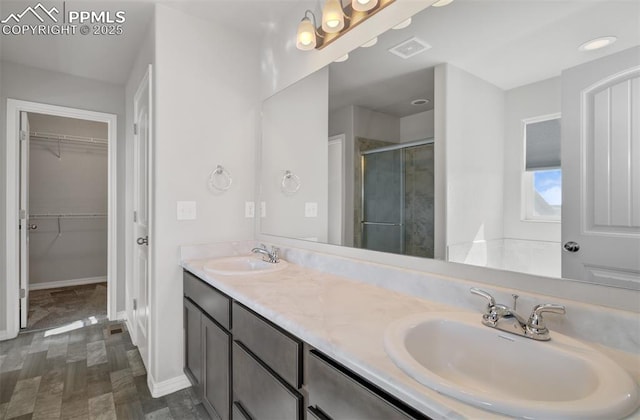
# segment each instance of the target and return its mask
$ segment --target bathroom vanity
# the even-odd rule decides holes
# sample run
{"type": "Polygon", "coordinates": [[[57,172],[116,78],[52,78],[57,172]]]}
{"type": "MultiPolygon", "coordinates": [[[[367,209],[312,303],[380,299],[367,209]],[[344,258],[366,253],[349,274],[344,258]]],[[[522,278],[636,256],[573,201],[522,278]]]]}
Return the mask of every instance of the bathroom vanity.
{"type": "Polygon", "coordinates": [[[192,274],[185,270],[184,284],[185,371],[212,418],[229,419],[302,419],[306,418],[323,420],[344,418],[391,419],[424,419],[428,418],[342,365],[192,274]]]}
{"type": "MultiPolygon", "coordinates": [[[[451,320],[460,315],[490,332],[495,330],[481,325],[481,302],[469,293],[469,283],[447,281],[460,291],[457,302],[451,306],[451,290],[421,279],[435,299],[427,298],[420,292],[401,293],[375,284],[377,277],[386,270],[395,269],[369,265],[358,266],[358,272],[367,273],[371,281],[355,281],[351,275],[337,275],[317,266],[329,264],[349,270],[348,264],[361,264],[352,260],[330,260],[319,254],[297,254],[289,249],[287,269],[268,272],[245,273],[238,275],[219,275],[205,268],[214,260],[200,256],[183,259],[184,291],[185,371],[213,418],[256,419],[362,419],[483,418],[508,418],[502,414],[482,409],[480,404],[466,403],[422,384],[395,363],[385,346],[385,335],[393,324],[419,314],[435,314],[451,320]],[[471,302],[470,310],[461,309],[467,300],[471,302]]],[[[567,317],[558,325],[550,315],[552,343],[542,343],[520,338],[551,350],[557,326],[583,316],[579,307],[570,304],[567,317]]],[[[614,360],[626,368],[638,383],[637,354],[620,352],[624,357],[614,360]]],[[[586,418],[595,416],[578,404],[569,404],[568,418],[586,418]]],[[[404,271],[395,274],[407,278],[426,275],[404,271]]],[[[524,305],[529,306],[533,300],[525,296],[524,305]]],[[[574,388],[558,384],[558,390],[574,388]]],[[[500,342],[509,343],[508,333],[500,342]]],[[[606,354],[611,358],[617,350],[606,354]]],[[[419,345],[428,345],[428,339],[419,345]]]]}

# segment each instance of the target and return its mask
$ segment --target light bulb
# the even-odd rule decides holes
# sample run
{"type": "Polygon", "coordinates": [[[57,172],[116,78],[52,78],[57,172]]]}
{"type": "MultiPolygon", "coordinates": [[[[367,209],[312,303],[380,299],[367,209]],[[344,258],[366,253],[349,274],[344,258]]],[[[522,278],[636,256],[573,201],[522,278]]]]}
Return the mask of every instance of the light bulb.
{"type": "Polygon", "coordinates": [[[324,6],[322,16],[322,29],[327,33],[336,33],[340,31],[344,28],[344,14],[340,0],[327,0],[324,6]]]}
{"type": "Polygon", "coordinates": [[[352,6],[353,10],[358,11],[367,11],[371,10],[377,6],[378,2],[378,0],[352,0],[352,6]]]}
{"type": "Polygon", "coordinates": [[[296,47],[301,50],[313,50],[316,46],[316,35],[315,33],[316,29],[308,17],[304,17],[298,26],[296,47]]]}

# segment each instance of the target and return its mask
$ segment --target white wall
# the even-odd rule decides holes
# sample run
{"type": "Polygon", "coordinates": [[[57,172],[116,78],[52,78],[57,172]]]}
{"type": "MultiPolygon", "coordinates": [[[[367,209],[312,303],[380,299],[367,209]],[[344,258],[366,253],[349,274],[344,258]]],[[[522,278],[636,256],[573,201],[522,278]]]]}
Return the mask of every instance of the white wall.
{"type": "Polygon", "coordinates": [[[504,237],[542,241],[560,242],[562,224],[558,223],[522,221],[522,177],[524,165],[524,119],[559,113],[561,109],[561,86],[560,78],[556,77],[506,91],[505,113],[504,174],[504,237]]]}
{"type": "Polygon", "coordinates": [[[404,117],[400,119],[400,141],[404,143],[412,141],[421,140],[434,137],[434,109],[416,114],[404,117]]]}
{"type": "Polygon", "coordinates": [[[344,179],[343,204],[343,246],[353,246],[354,240],[354,221],[352,216],[354,211],[354,185],[353,181],[354,177],[353,169],[354,149],[354,110],[353,106],[347,106],[330,112],[328,121],[329,125],[329,137],[341,134],[345,134],[344,151],[344,168],[343,175],[344,179]]]}
{"type": "MultiPolygon", "coordinates": [[[[125,163],[126,169],[126,179],[131,181],[126,184],[126,214],[133,215],[134,175],[134,134],[133,129],[134,119],[134,97],[142,79],[146,73],[149,65],[155,64],[155,21],[153,17],[147,29],[147,33],[138,51],[125,87],[126,105],[126,118],[125,131],[127,140],[125,150],[127,159],[125,163]]],[[[127,217],[124,242],[126,257],[126,299],[125,306],[128,320],[133,320],[133,299],[134,295],[133,278],[133,261],[131,257],[135,246],[133,238],[133,217],[127,217]]],[[[151,80],[154,81],[154,75],[151,80]]],[[[154,89],[152,86],[152,94],[154,89]]]]}
{"type": "Polygon", "coordinates": [[[400,119],[394,116],[382,113],[357,106],[353,106],[354,126],[354,137],[398,143],[400,142],[400,119]]]}
{"type": "MultiPolygon", "coordinates": [[[[125,105],[124,88],[120,86],[65,74],[38,69],[2,61],[1,66],[0,93],[0,144],[1,154],[4,155],[6,144],[6,103],[8,98],[30,101],[115,114],[118,119],[118,130],[117,137],[120,144],[124,141],[124,111],[125,105]]],[[[118,147],[118,212],[116,229],[120,238],[124,233],[124,215],[125,179],[124,174],[125,154],[124,147],[118,147]]],[[[115,276],[118,282],[117,310],[124,309],[124,266],[115,276]]],[[[5,312],[0,310],[0,331],[6,328],[5,312]]],[[[3,170],[0,174],[0,184],[6,184],[6,175],[3,170]]],[[[0,220],[4,220],[6,206],[1,206],[0,211],[0,220]]],[[[124,258],[124,246],[118,250],[118,259],[124,258]]],[[[4,278],[0,278],[0,290],[5,290],[6,286],[4,278]]],[[[3,262],[6,254],[3,249],[3,262]]]]}
{"type": "Polygon", "coordinates": [[[503,187],[504,107],[505,103],[503,91],[491,84],[449,64],[438,66],[446,75],[444,86],[436,84],[436,89],[443,89],[446,100],[444,119],[446,133],[443,138],[436,138],[435,148],[444,147],[446,157],[446,191],[447,220],[446,227],[447,245],[473,241],[498,239],[503,237],[502,215],[503,187]]]}
{"type": "Polygon", "coordinates": [[[183,378],[182,301],[182,273],[179,263],[179,246],[183,244],[249,239],[253,239],[254,221],[244,217],[244,202],[254,200],[255,165],[255,145],[259,130],[259,52],[255,42],[243,39],[244,33],[235,33],[218,25],[183,13],[163,5],[157,5],[155,17],[155,98],[154,191],[151,257],[152,261],[151,296],[151,333],[152,337],[149,372],[157,383],[183,378]],[[233,175],[233,186],[224,194],[212,194],[207,188],[207,176],[220,163],[233,175]],[[176,201],[197,201],[197,221],[176,221],[176,201]]]}
{"type": "MultiPolygon", "coordinates": [[[[266,202],[266,217],[260,219],[261,230],[271,234],[327,242],[328,233],[328,69],[324,68],[264,101],[262,108],[262,139],[261,150],[262,156],[260,177],[261,187],[261,201],[266,202]],[[296,194],[285,193],[281,190],[283,176],[287,169],[299,177],[301,186],[296,194]],[[305,205],[308,201],[318,204],[318,217],[305,217],[305,205]]],[[[294,187],[293,183],[287,186],[294,187]]]]}
{"type": "MultiPolygon", "coordinates": [[[[30,214],[72,213],[93,213],[108,214],[108,147],[87,146],[62,142],[59,149],[55,142],[38,141],[36,136],[30,143],[29,168],[30,214]]],[[[31,286],[47,287],[47,283],[58,281],[104,278],[106,282],[107,270],[108,221],[106,217],[81,219],[71,218],[56,219],[31,218],[30,223],[37,224],[37,228],[29,233],[29,282],[31,286]]],[[[30,131],[35,132],[108,139],[108,124],[99,122],[29,113],[30,131]]]]}

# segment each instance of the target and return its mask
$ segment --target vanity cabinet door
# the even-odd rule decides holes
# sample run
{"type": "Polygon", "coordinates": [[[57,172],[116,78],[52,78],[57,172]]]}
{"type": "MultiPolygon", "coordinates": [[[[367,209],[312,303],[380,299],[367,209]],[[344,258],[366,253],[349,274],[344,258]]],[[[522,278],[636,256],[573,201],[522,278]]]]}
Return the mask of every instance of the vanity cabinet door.
{"type": "Polygon", "coordinates": [[[230,406],[231,402],[230,393],[230,369],[231,361],[230,356],[231,335],[212,320],[203,315],[202,320],[203,368],[203,393],[202,397],[205,407],[212,417],[227,420],[230,418],[230,406]]]}
{"type": "Polygon", "coordinates": [[[427,417],[410,408],[372,385],[367,383],[355,374],[317,351],[313,350],[307,352],[308,356],[307,386],[310,406],[307,412],[322,420],[332,419],[367,420],[393,420],[426,419],[427,417]]]}
{"type": "Polygon", "coordinates": [[[273,373],[268,366],[254,356],[248,349],[237,342],[233,342],[233,386],[234,410],[243,413],[242,418],[257,420],[290,420],[303,419],[303,398],[296,390],[273,373]]]}
{"type": "Polygon", "coordinates": [[[183,313],[184,345],[185,347],[184,352],[185,358],[184,371],[191,382],[198,396],[202,396],[202,349],[201,324],[202,314],[199,308],[192,303],[189,299],[183,298],[184,307],[183,313]]]}

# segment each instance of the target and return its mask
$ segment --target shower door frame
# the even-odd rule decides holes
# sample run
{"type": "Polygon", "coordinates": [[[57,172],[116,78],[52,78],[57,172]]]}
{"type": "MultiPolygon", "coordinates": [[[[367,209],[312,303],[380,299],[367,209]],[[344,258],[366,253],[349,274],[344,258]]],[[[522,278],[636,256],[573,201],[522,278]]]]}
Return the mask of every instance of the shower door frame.
{"type": "Polygon", "coordinates": [[[361,249],[369,249],[364,246],[365,231],[363,226],[367,225],[388,226],[398,226],[400,229],[400,255],[405,255],[405,234],[404,230],[405,224],[404,198],[405,192],[405,187],[404,172],[405,166],[404,153],[407,148],[417,147],[427,145],[434,144],[434,138],[428,138],[419,140],[387,146],[360,152],[361,166],[361,204],[360,225],[361,249]],[[400,223],[370,222],[365,222],[365,167],[364,160],[366,155],[394,151],[401,150],[400,163],[400,172],[401,176],[400,181],[401,194],[400,211],[400,223]]]}

